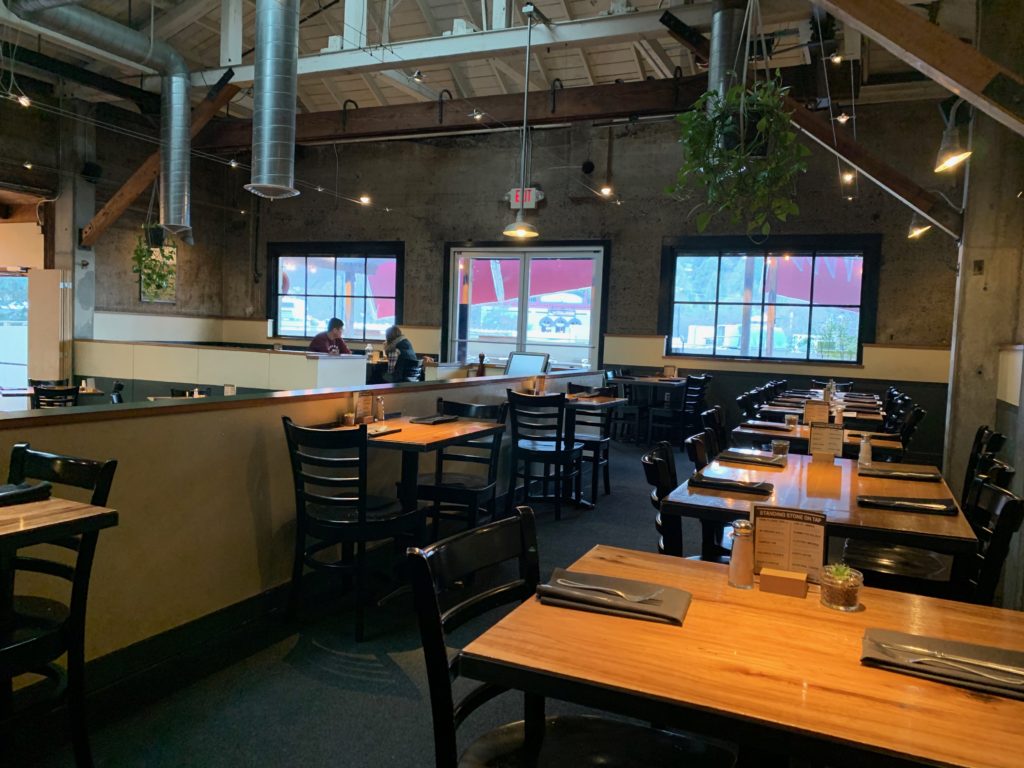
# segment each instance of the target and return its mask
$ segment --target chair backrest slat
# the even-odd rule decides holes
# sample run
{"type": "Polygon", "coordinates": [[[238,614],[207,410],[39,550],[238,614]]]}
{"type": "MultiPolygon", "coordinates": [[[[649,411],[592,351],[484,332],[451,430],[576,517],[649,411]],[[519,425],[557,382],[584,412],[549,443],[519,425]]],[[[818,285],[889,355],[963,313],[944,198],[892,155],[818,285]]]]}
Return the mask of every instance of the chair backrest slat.
{"type": "Polygon", "coordinates": [[[328,507],[357,510],[355,525],[365,525],[367,509],[367,432],[365,423],[354,429],[321,429],[297,426],[288,416],[282,418],[291,462],[297,514],[301,525],[307,516],[306,502],[328,507]],[[325,475],[307,470],[309,466],[336,470],[336,475],[325,475]],[[339,494],[318,493],[316,489],[336,489],[343,491],[339,494]],[[330,452],[326,453],[311,453],[311,451],[330,452]]]}

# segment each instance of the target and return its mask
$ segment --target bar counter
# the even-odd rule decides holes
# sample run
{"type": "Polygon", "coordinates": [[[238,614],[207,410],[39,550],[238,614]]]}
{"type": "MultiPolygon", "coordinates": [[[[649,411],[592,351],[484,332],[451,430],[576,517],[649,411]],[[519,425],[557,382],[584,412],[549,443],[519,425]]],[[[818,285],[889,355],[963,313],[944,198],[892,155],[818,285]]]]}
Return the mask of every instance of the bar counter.
{"type": "MultiPolygon", "coordinates": [[[[497,403],[528,377],[487,376],[440,381],[276,392],[269,394],[96,406],[0,414],[2,471],[5,478],[12,443],[29,442],[34,448],[98,459],[116,458],[118,462],[108,506],[118,511],[121,523],[102,538],[96,555],[89,601],[87,658],[108,657],[101,666],[112,675],[130,674],[133,662],[154,664],[154,655],[172,655],[177,649],[168,637],[188,637],[190,622],[221,622],[221,632],[262,615],[267,605],[260,595],[288,582],[294,536],[294,492],[281,418],[286,415],[302,425],[339,421],[356,391],[384,397],[386,410],[410,416],[434,414],[437,397],[466,402],[497,403]]],[[[399,452],[370,449],[370,493],[395,496],[401,461],[399,452]]],[[[548,390],[564,392],[569,381],[600,386],[604,374],[592,370],[548,374],[548,390]]],[[[58,487],[54,496],[86,501],[85,494],[58,487]]]]}

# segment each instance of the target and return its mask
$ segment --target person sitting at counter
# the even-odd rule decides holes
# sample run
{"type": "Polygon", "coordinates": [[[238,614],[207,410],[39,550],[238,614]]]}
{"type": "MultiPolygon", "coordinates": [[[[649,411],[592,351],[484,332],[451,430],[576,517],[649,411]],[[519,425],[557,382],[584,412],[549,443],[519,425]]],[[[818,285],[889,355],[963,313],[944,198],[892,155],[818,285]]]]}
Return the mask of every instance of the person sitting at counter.
{"type": "Polygon", "coordinates": [[[416,368],[419,363],[417,356],[410,341],[402,332],[399,326],[393,325],[386,330],[385,335],[386,344],[384,350],[388,360],[388,368],[384,376],[384,381],[392,383],[406,381],[411,372],[416,368]]]}
{"type": "Polygon", "coordinates": [[[329,320],[327,331],[316,334],[309,344],[308,351],[326,354],[352,354],[342,337],[344,323],[341,319],[334,317],[329,320]]]}

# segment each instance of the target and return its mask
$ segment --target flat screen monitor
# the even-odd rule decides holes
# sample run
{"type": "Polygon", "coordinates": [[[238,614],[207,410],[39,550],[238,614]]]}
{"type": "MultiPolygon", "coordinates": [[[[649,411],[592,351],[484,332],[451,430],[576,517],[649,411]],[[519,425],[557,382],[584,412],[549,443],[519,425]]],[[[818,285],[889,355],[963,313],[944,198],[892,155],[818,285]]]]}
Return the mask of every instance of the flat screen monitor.
{"type": "Polygon", "coordinates": [[[511,352],[508,358],[504,373],[505,375],[518,376],[538,375],[546,372],[549,357],[548,353],[520,352],[511,352]]]}

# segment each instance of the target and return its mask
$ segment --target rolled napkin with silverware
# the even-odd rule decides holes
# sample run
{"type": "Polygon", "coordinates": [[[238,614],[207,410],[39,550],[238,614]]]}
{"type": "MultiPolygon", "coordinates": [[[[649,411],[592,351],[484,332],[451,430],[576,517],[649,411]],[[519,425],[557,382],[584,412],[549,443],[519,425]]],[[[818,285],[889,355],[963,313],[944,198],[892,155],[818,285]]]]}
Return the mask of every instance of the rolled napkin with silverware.
{"type": "Polygon", "coordinates": [[[688,592],[663,585],[555,568],[548,583],[537,586],[538,598],[542,604],[571,608],[579,610],[670,624],[682,625],[692,597],[688,592]]]}
{"type": "Polygon", "coordinates": [[[9,506],[19,504],[46,500],[50,498],[52,489],[51,483],[44,481],[37,483],[30,483],[24,482],[17,484],[0,484],[0,506],[9,506]]]}
{"type": "Polygon", "coordinates": [[[781,468],[786,466],[788,458],[784,455],[778,455],[765,452],[747,452],[739,450],[729,449],[724,449],[715,457],[720,461],[726,461],[736,463],[741,463],[765,466],[772,466],[781,468]]]}
{"type": "Polygon", "coordinates": [[[768,430],[784,432],[791,432],[793,429],[782,422],[774,422],[759,420],[747,420],[741,424],[742,427],[758,430],[768,430]]]}
{"type": "Polygon", "coordinates": [[[735,492],[764,496],[769,496],[773,493],[774,487],[772,483],[764,482],[754,482],[708,477],[696,472],[688,481],[688,487],[735,492]]]}
{"type": "Polygon", "coordinates": [[[858,469],[858,474],[862,477],[871,477],[914,481],[937,482],[942,481],[942,475],[936,470],[932,471],[912,469],[903,469],[898,465],[886,466],[880,464],[858,469]]]}
{"type": "Polygon", "coordinates": [[[871,496],[859,495],[856,500],[860,506],[898,511],[942,515],[956,515],[957,508],[953,499],[936,499],[903,497],[871,496]]]}
{"type": "Polygon", "coordinates": [[[861,664],[867,665],[950,684],[982,692],[1024,700],[1024,652],[868,627],[863,636],[861,664]]]}

